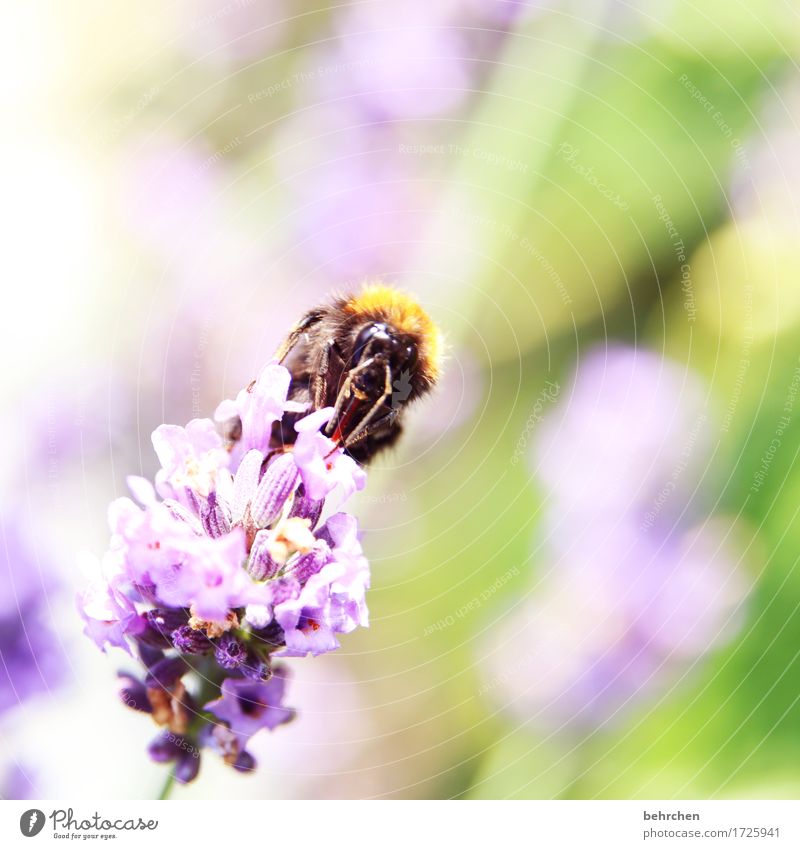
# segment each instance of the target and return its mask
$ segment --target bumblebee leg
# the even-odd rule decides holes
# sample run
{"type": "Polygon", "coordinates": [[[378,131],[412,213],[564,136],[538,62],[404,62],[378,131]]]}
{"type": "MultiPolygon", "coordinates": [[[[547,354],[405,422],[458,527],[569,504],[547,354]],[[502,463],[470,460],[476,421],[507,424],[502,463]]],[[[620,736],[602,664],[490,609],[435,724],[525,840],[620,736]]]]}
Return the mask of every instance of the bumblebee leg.
{"type": "Polygon", "coordinates": [[[331,419],[326,428],[325,432],[328,436],[333,432],[345,402],[349,394],[352,383],[352,378],[362,370],[372,363],[373,359],[371,357],[369,360],[348,372],[346,378],[339,391],[334,407],[334,414],[331,419]]]}
{"type": "Polygon", "coordinates": [[[277,362],[282,363],[298,343],[304,334],[311,327],[321,321],[325,314],[322,310],[311,310],[297,322],[281,345],[275,353],[274,357],[277,362]]]}
{"type": "Polygon", "coordinates": [[[368,429],[370,423],[375,417],[392,393],[392,375],[390,367],[386,364],[384,393],[373,405],[358,425],[349,435],[343,443],[342,447],[346,449],[348,447],[358,440],[360,434],[368,429]]]}
{"type": "Polygon", "coordinates": [[[361,464],[367,464],[379,454],[396,443],[402,433],[402,426],[398,423],[393,424],[389,431],[378,430],[378,425],[384,423],[385,419],[374,423],[376,431],[361,435],[365,437],[359,440],[356,445],[347,450],[348,455],[361,464]]]}
{"type": "Polygon", "coordinates": [[[311,392],[313,409],[318,410],[325,406],[327,395],[327,380],[330,358],[330,352],[334,344],[334,340],[329,340],[324,347],[321,356],[318,370],[311,376],[311,392]]]}
{"type": "Polygon", "coordinates": [[[346,448],[347,452],[354,456],[358,453],[357,450],[372,436],[381,431],[379,442],[388,446],[396,437],[392,434],[400,432],[400,426],[394,424],[399,414],[399,409],[391,409],[389,413],[385,416],[376,421],[373,421],[357,434],[355,438],[351,435],[347,442],[346,448]],[[388,431],[385,434],[381,432],[388,427],[388,431]]]}
{"type": "Polygon", "coordinates": [[[333,432],[345,402],[349,394],[351,382],[349,375],[344,382],[338,394],[334,407],[334,413],[325,429],[325,433],[329,435],[333,432]]]}
{"type": "Polygon", "coordinates": [[[341,353],[336,343],[336,339],[331,339],[329,345],[330,343],[330,351],[334,354],[338,361],[340,366],[344,369],[346,366],[346,362],[341,353]]]}

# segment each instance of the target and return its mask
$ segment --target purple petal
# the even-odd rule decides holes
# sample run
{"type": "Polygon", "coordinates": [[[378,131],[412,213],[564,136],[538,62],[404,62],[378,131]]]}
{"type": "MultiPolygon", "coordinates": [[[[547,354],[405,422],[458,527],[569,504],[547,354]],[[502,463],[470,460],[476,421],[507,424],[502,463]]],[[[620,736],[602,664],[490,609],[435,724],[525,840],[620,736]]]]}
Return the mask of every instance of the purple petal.
{"type": "Polygon", "coordinates": [[[296,422],[295,426],[295,430],[299,433],[318,432],[330,421],[333,416],[335,411],[333,407],[326,407],[312,413],[296,422]]]}
{"type": "Polygon", "coordinates": [[[231,520],[233,524],[241,522],[244,516],[248,505],[252,499],[258,484],[264,456],[260,451],[254,449],[248,452],[242,460],[236,473],[234,480],[231,510],[231,520]]]}

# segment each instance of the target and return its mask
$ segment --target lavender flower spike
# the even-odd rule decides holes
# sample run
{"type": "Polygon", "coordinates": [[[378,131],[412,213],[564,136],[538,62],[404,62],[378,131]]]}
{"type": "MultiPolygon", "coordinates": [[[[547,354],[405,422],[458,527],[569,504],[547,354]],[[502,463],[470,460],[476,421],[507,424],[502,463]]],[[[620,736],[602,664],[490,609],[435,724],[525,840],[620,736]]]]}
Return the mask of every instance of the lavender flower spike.
{"type": "Polygon", "coordinates": [[[320,431],[330,417],[330,410],[310,415],[297,422],[298,443],[290,450],[272,443],[273,426],[288,412],[298,413],[297,405],[287,400],[291,375],[284,367],[270,362],[252,385],[218,407],[217,417],[229,438],[219,434],[210,420],[193,420],[185,428],[163,425],[152,436],[161,467],[154,487],[142,478],[131,477],[128,482],[135,500],[120,497],[108,509],[112,537],[100,576],[78,599],[87,634],[99,645],[122,648],[142,663],[140,675],[123,674],[123,698],[133,709],[148,713],[164,731],[148,748],[152,760],[170,764],[177,781],[186,783],[199,773],[201,748],[216,753],[237,770],[253,770],[255,762],[245,747],[254,734],[264,728],[271,730],[293,718],[295,712],[284,705],[287,671],[271,661],[275,655],[317,655],[338,648],[338,635],[369,624],[365,597],[370,570],[359,545],[356,519],[341,511],[323,521],[326,497],[335,490],[345,498],[365,485],[366,474],[320,431]]]}

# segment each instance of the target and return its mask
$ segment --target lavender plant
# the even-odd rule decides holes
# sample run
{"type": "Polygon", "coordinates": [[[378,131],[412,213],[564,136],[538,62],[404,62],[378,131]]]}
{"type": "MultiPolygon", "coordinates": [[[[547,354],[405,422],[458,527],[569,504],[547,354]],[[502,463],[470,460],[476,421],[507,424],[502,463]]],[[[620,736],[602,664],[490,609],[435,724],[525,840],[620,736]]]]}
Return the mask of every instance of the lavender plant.
{"type": "MultiPolygon", "coordinates": [[[[54,627],[48,593],[57,589],[50,558],[35,542],[30,523],[22,512],[14,511],[0,518],[0,719],[3,723],[15,713],[26,709],[32,700],[48,696],[54,697],[64,685],[67,666],[60,635],[54,627]]],[[[27,755],[13,746],[4,745],[2,762],[0,766],[0,799],[24,799],[37,797],[36,764],[29,761],[27,755]]],[[[3,728],[4,744],[12,738],[8,728],[3,728]]]]}
{"type": "Polygon", "coordinates": [[[369,585],[369,567],[360,547],[356,518],[345,512],[332,512],[331,502],[344,500],[365,485],[366,473],[321,431],[334,412],[330,409],[316,411],[296,422],[297,440],[291,451],[271,442],[272,427],[288,412],[303,412],[287,398],[291,376],[284,367],[270,362],[252,385],[218,407],[215,416],[222,429],[209,419],[192,420],[185,428],[163,424],[153,433],[153,444],[161,466],[153,484],[140,477],[127,478],[133,498],[119,498],[110,505],[111,544],[100,565],[101,576],[78,597],[86,633],[104,651],[108,645],[122,648],[142,664],[138,674],[120,674],[120,695],[130,708],[149,714],[161,731],[148,748],[153,761],[173,763],[172,776],[184,784],[198,776],[202,750],[214,751],[239,772],[256,768],[247,744],[263,728],[271,730],[291,720],[296,712],[284,704],[288,669],[276,658],[323,654],[339,647],[337,636],[369,623],[364,593],[369,585]],[[234,426],[238,439],[227,442],[219,433],[234,426]]]}

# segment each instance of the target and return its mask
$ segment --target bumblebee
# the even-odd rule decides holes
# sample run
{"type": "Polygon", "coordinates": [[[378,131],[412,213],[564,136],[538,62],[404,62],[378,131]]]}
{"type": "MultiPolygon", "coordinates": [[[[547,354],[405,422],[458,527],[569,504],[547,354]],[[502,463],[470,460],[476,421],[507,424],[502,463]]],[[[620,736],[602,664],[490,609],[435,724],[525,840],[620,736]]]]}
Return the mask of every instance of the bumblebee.
{"type": "MultiPolygon", "coordinates": [[[[309,310],[293,328],[274,357],[291,372],[290,399],[304,404],[310,411],[332,406],[334,413],[325,433],[357,461],[366,464],[379,452],[395,443],[402,431],[402,416],[407,404],[429,392],[439,377],[443,344],[439,330],[426,313],[412,297],[389,286],[372,284],[353,295],[335,298],[331,303],[309,310]]],[[[283,421],[274,425],[273,442],[286,446],[293,444],[296,436],[293,424],[306,413],[285,415],[283,421]]]]}

